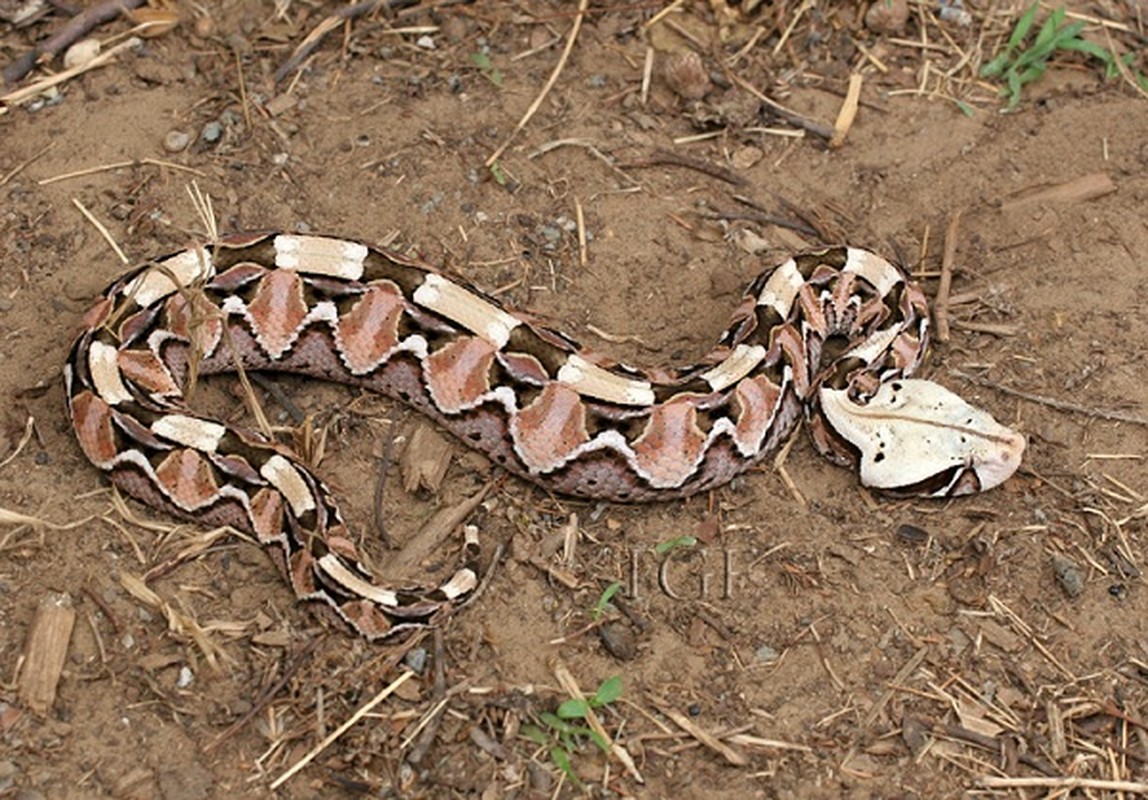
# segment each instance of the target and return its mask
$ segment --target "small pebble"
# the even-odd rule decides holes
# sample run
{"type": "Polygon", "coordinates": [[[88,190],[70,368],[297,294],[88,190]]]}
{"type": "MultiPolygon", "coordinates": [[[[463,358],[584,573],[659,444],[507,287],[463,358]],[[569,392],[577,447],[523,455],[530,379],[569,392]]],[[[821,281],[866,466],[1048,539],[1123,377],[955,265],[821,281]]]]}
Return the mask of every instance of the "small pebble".
{"type": "Polygon", "coordinates": [[[410,669],[417,674],[421,674],[425,669],[428,657],[427,649],[418,647],[407,652],[403,660],[410,669]]]}
{"type": "Polygon", "coordinates": [[[430,50],[436,49],[435,43],[432,37],[428,35],[422,35],[416,42],[416,46],[423,49],[430,50]]]}
{"type": "Polygon", "coordinates": [[[179,675],[177,681],[177,688],[184,689],[188,688],[194,681],[194,674],[188,666],[182,666],[179,671],[179,675]]]}
{"type": "Polygon", "coordinates": [[[196,18],[193,28],[196,35],[202,38],[206,38],[212,36],[216,31],[215,21],[210,15],[206,13],[196,18]]]}
{"type": "Polygon", "coordinates": [[[906,523],[898,526],[896,530],[896,535],[899,540],[907,544],[914,545],[923,545],[929,540],[929,533],[923,529],[911,524],[906,523]]]}
{"type": "Polygon", "coordinates": [[[217,121],[211,121],[204,126],[200,136],[201,140],[209,144],[213,144],[219,141],[222,136],[222,124],[217,121]]]}
{"type": "Polygon", "coordinates": [[[764,156],[764,152],[759,148],[751,146],[745,146],[737,149],[733,154],[731,158],[731,162],[736,169],[748,169],[760,162],[764,156]]]}
{"type": "Polygon", "coordinates": [[[623,623],[609,623],[598,629],[599,637],[605,649],[615,658],[622,661],[629,661],[637,657],[639,653],[637,641],[632,629],[623,623]]]}
{"type": "Polygon", "coordinates": [[[711,81],[700,56],[693,50],[667,57],[664,65],[663,76],[669,88],[685,100],[701,100],[712,88],[711,81]]]}
{"type": "Polygon", "coordinates": [[[1061,587],[1070,598],[1077,598],[1084,590],[1084,579],[1080,567],[1072,560],[1059,555],[1052,555],[1052,567],[1056,578],[1061,587]]]}
{"type": "Polygon", "coordinates": [[[906,0],[876,0],[865,14],[865,25],[873,32],[879,34],[894,34],[902,32],[906,25],[909,17],[909,8],[906,0]]]}
{"type": "Polygon", "coordinates": [[[101,47],[99,40],[89,38],[81,40],[69,47],[65,53],[63,60],[64,68],[69,69],[86,65],[99,55],[101,47]]]}
{"type": "Polygon", "coordinates": [[[759,647],[755,650],[755,659],[760,662],[765,663],[776,661],[779,657],[778,652],[768,644],[766,644],[759,647]]]}
{"type": "Polygon", "coordinates": [[[186,132],[179,130],[172,130],[167,133],[164,139],[163,146],[168,152],[175,153],[181,152],[187,147],[190,142],[190,136],[186,132]]]}

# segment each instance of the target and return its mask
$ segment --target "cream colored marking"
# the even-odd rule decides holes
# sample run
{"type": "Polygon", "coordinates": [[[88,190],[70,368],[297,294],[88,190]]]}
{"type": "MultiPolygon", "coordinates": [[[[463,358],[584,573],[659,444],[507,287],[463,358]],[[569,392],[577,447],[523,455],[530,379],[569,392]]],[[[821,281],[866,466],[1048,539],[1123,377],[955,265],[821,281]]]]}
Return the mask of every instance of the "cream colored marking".
{"type": "Polygon", "coordinates": [[[464,568],[457,571],[448,582],[444,583],[439,590],[446,596],[448,600],[453,600],[474,590],[477,585],[477,577],[472,570],[464,568]]]}
{"type": "Polygon", "coordinates": [[[115,347],[97,341],[92,343],[89,349],[89,370],[98,395],[109,405],[114,406],[122,402],[131,401],[133,397],[124,384],[118,364],[118,351],[115,347]]]}
{"type": "Polygon", "coordinates": [[[149,428],[155,434],[203,452],[215,452],[226,431],[223,425],[198,418],[179,414],[169,414],[155,420],[149,428]]]}
{"type": "Polygon", "coordinates": [[[713,391],[720,391],[732,385],[744,377],[758,365],[765,357],[766,349],[760,345],[753,345],[739,344],[727,358],[700,376],[712,387],[713,391]]]}
{"type": "Polygon", "coordinates": [[[423,282],[415,291],[413,298],[416,303],[438,313],[490,342],[500,349],[506,345],[512,330],[522,323],[517,318],[460,286],[434,273],[428,273],[423,282]]]}
{"type": "Polygon", "coordinates": [[[267,460],[260,469],[260,475],[284,495],[290,505],[295,516],[299,517],[308,511],[315,510],[315,503],[306,483],[295,467],[289,460],[277,454],[267,460]]]}
{"type": "Polygon", "coordinates": [[[889,262],[883,258],[869,251],[856,248],[847,248],[847,259],[842,271],[854,273],[867,281],[875,287],[879,295],[883,296],[902,280],[900,272],[889,262]]]}
{"type": "Polygon", "coordinates": [[[594,364],[575,354],[571,354],[558,372],[557,380],[568,385],[580,394],[623,405],[641,406],[654,404],[656,400],[652,387],[648,382],[624,378],[594,364]]]}
{"type": "Polygon", "coordinates": [[[886,329],[880,329],[874,332],[864,341],[845,354],[845,357],[856,357],[866,363],[874,362],[893,342],[901,332],[901,328],[894,326],[886,329]]]}
{"type": "Polygon", "coordinates": [[[758,306],[772,306],[782,318],[787,317],[792,307],[795,298],[804,280],[793,259],[789,259],[777,267],[771,275],[756,301],[758,306]]]}
{"type": "Polygon", "coordinates": [[[335,238],[311,236],[299,236],[282,234],[275,237],[276,267],[312,274],[328,275],[356,281],[362,277],[369,248],[359,243],[335,238]]]}
{"type": "Polygon", "coordinates": [[[139,306],[146,307],[176,291],[181,287],[191,285],[200,279],[213,275],[213,266],[210,253],[203,247],[182,252],[158,263],[156,267],[149,268],[136,278],[128,283],[123,290],[124,296],[133,298],[139,306]],[[178,281],[178,285],[172,281],[172,276],[178,281]]]}
{"type": "Polygon", "coordinates": [[[329,553],[319,558],[316,563],[322,569],[333,579],[352,593],[383,606],[394,608],[399,604],[395,593],[367,582],[344,566],[334,554],[329,553]]]}

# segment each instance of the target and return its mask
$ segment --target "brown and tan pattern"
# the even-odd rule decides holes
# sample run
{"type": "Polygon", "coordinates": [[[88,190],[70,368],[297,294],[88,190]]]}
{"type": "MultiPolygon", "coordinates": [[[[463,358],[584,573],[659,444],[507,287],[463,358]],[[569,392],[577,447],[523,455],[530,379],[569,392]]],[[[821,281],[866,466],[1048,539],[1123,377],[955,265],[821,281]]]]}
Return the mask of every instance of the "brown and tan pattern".
{"type": "Polygon", "coordinates": [[[858,464],[866,484],[895,492],[947,497],[993,487],[1012,474],[1020,460],[1024,440],[932,383],[905,379],[919,364],[927,346],[928,312],[924,294],[891,263],[867,251],[839,246],[796,256],[753,280],[714,350],[698,364],[644,371],[591,356],[569,337],[517,317],[477,291],[405,256],[338,239],[280,234],[244,234],[151,262],[114,283],[87,315],[65,370],[70,417],[84,454],[127,494],[179,516],[241,528],[272,547],[298,599],[325,603],[360,634],[375,639],[430,622],[468,597],[476,584],[474,540],[466,541],[467,565],[438,587],[401,589],[378,585],[361,564],[336,505],[322,482],[285,447],[196,413],[185,405],[182,389],[192,363],[200,375],[247,369],[290,371],[370,389],[410,403],[504,468],[552,491],[630,503],[682,497],[719,486],[776,451],[805,415],[819,450],[840,463],[858,464]],[[823,344],[840,339],[839,356],[823,364],[823,344]]]}

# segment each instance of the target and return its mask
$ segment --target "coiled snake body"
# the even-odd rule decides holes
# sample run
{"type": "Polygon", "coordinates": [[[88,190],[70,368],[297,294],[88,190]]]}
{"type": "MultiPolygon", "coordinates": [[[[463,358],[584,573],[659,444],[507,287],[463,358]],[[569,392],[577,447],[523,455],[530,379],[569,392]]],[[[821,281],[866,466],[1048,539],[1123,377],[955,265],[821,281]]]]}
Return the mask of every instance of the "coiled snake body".
{"type": "Polygon", "coordinates": [[[244,530],[271,548],[298,598],[325,604],[364,637],[381,638],[430,621],[467,598],[477,583],[472,563],[437,587],[401,589],[378,584],[362,565],[336,505],[323,483],[287,449],[256,434],[226,425],[187,408],[183,388],[190,375],[233,371],[237,360],[246,369],[288,371],[367,388],[408,402],[506,469],[557,493],[627,502],[683,497],[721,485],[776,451],[805,414],[817,449],[840,463],[860,463],[863,482],[890,491],[942,496],[987,489],[1006,479],[1019,464],[1024,439],[934,384],[905,379],[919,364],[927,346],[928,314],[924,293],[891,263],[865,250],[837,247],[797,255],[753,280],[714,350],[695,365],[644,371],[593,356],[569,337],[509,312],[481,293],[411,258],[341,239],[283,234],[242,234],[156,260],[113,282],[89,312],[65,368],[69,413],[83,453],[127,494],[173,514],[244,530]],[[843,340],[840,355],[822,364],[822,350],[830,340],[843,340]]]}

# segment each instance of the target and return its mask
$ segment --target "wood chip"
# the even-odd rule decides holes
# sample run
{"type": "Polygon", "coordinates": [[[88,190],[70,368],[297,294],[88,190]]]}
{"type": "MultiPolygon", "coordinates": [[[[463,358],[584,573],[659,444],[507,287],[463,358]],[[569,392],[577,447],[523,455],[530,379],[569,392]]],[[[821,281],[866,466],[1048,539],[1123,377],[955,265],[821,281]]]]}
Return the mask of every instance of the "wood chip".
{"type": "Polygon", "coordinates": [[[22,702],[35,713],[42,716],[48,713],[55,701],[58,683],[61,676],[76,616],[70,595],[53,593],[44,597],[36,611],[25,642],[23,665],[19,681],[19,696],[22,702]]]}
{"type": "Polygon", "coordinates": [[[419,571],[417,567],[443,546],[446,539],[465,522],[486,497],[493,484],[487,484],[484,488],[473,495],[453,505],[441,509],[409,540],[402,545],[402,550],[390,557],[387,566],[387,573],[396,577],[410,578],[419,571]]]}
{"type": "Polygon", "coordinates": [[[1023,640],[1007,629],[989,619],[985,619],[980,622],[980,631],[984,639],[1005,652],[1017,652],[1023,645],[1023,640]]]}
{"type": "Polygon", "coordinates": [[[1037,203],[1078,203],[1092,200],[1116,191],[1118,187],[1106,173],[1091,173],[1066,182],[1055,184],[1046,184],[1027,188],[1010,196],[1002,201],[1001,206],[1002,210],[1010,210],[1037,203]]]}
{"type": "Polygon", "coordinates": [[[729,763],[735,766],[745,766],[749,760],[742,754],[722,742],[714,736],[697,725],[685,715],[665,705],[657,704],[658,710],[699,742],[719,754],[729,763]]]}
{"type": "Polygon", "coordinates": [[[404,489],[410,494],[422,488],[435,494],[439,490],[448,468],[453,451],[452,444],[429,425],[420,424],[411,437],[407,446],[404,450],[401,462],[404,489]]]}

